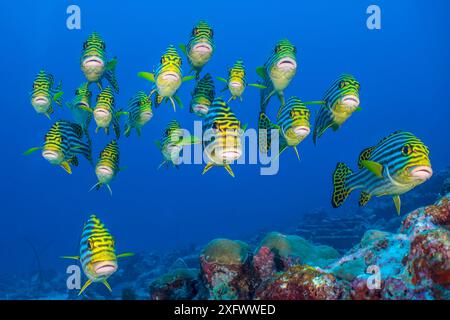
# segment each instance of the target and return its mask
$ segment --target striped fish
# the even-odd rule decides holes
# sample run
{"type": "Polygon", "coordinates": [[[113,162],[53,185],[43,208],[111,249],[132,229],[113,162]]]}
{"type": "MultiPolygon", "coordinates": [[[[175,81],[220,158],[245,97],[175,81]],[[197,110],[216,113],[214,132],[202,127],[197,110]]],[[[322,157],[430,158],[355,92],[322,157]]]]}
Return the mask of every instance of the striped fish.
{"type": "Polygon", "coordinates": [[[180,98],[176,94],[183,81],[193,80],[194,76],[189,76],[183,77],[181,68],[182,62],[181,58],[176,50],[174,46],[170,45],[161,58],[160,63],[154,72],[155,73],[143,72],[139,72],[138,76],[143,78],[153,83],[154,84],[149,96],[151,96],[156,93],[155,106],[157,107],[161,102],[169,100],[176,112],[175,100],[182,108],[183,106],[180,98]]]}
{"type": "Polygon", "coordinates": [[[112,196],[112,190],[109,184],[114,179],[117,174],[121,169],[119,168],[120,152],[118,144],[116,140],[112,140],[101,152],[97,163],[95,168],[95,172],[98,179],[98,182],[92,187],[90,191],[94,189],[99,190],[102,185],[106,185],[112,196]]]}
{"type": "Polygon", "coordinates": [[[78,295],[80,295],[84,292],[86,288],[94,282],[100,282],[104,284],[109,291],[113,291],[107,281],[107,279],[118,270],[118,263],[117,259],[125,257],[129,257],[135,255],[132,253],[123,253],[116,256],[115,249],[115,240],[109,231],[100,220],[95,215],[91,215],[89,219],[85,224],[81,235],[80,246],[80,256],[62,256],[63,259],[70,259],[80,261],[83,270],[88,279],[80,290],[78,295]]]}
{"type": "Polygon", "coordinates": [[[424,143],[411,133],[403,131],[397,131],[382,140],[375,146],[364,149],[361,153],[358,160],[359,171],[354,173],[350,168],[343,163],[338,163],[333,175],[333,179],[334,189],[332,197],[332,203],[333,207],[339,207],[353,190],[358,189],[362,190],[359,202],[359,206],[363,206],[369,201],[372,196],[378,196],[389,195],[393,197],[397,213],[400,214],[400,198],[399,196],[430,179],[433,173],[429,158],[429,150],[424,143]]]}
{"type": "Polygon", "coordinates": [[[99,129],[102,128],[104,129],[106,134],[109,135],[110,127],[112,126],[114,130],[117,140],[120,136],[120,129],[119,120],[120,116],[126,114],[122,111],[116,112],[115,107],[115,100],[114,93],[111,87],[109,86],[101,91],[97,97],[96,104],[94,109],[80,104],[79,108],[92,113],[97,126],[96,131],[94,132],[98,133],[99,129]]]}
{"type": "Polygon", "coordinates": [[[351,75],[347,74],[343,74],[335,81],[325,94],[323,101],[320,102],[322,105],[316,118],[313,135],[313,142],[316,144],[317,139],[321,137],[326,130],[331,127],[335,131],[350,117],[353,112],[360,109],[359,106],[360,102],[359,95],[360,83],[351,75]]]}
{"type": "Polygon", "coordinates": [[[211,58],[214,50],[213,29],[204,21],[199,21],[192,30],[191,36],[186,46],[182,44],[180,48],[187,57],[192,69],[195,73],[195,78],[198,79],[200,78],[200,73],[202,69],[205,65],[211,58]]]}
{"type": "Polygon", "coordinates": [[[106,44],[98,33],[93,32],[84,43],[80,63],[81,69],[89,83],[96,83],[101,91],[102,89],[102,79],[105,78],[118,94],[119,91],[119,86],[116,78],[115,71],[117,61],[116,57],[107,62],[106,53],[106,44]]]}
{"type": "Polygon", "coordinates": [[[280,139],[279,150],[280,155],[287,147],[293,147],[299,160],[300,158],[296,147],[301,142],[310,134],[310,111],[300,99],[294,96],[289,98],[285,105],[282,105],[279,110],[276,123],[272,123],[268,117],[264,112],[260,112],[259,123],[259,133],[258,135],[260,148],[261,152],[267,153],[271,146],[271,134],[270,130],[274,129],[278,130],[280,139]]]}
{"type": "Polygon", "coordinates": [[[203,128],[204,136],[203,143],[204,153],[209,160],[203,171],[203,175],[214,166],[223,166],[232,177],[235,176],[230,166],[235,160],[239,159],[242,154],[242,149],[241,140],[242,132],[245,128],[241,128],[241,123],[223,99],[218,96],[214,101],[203,123],[203,128]]]}
{"type": "Polygon", "coordinates": [[[63,94],[62,90],[62,81],[55,89],[54,84],[54,79],[52,75],[45,72],[44,70],[40,70],[35,79],[33,85],[31,95],[31,103],[37,113],[46,115],[49,119],[54,110],[52,106],[52,102],[54,102],[60,106],[62,105],[62,100],[61,98],[63,94]]]}
{"type": "Polygon", "coordinates": [[[129,138],[132,128],[135,128],[139,137],[141,134],[141,130],[144,125],[150,121],[153,116],[151,99],[142,91],[138,91],[133,98],[129,99],[127,112],[125,113],[128,117],[127,122],[125,126],[125,136],[129,138]]]}
{"type": "Polygon", "coordinates": [[[198,116],[203,118],[208,112],[209,108],[212,103],[214,99],[215,93],[215,87],[214,82],[211,75],[208,73],[197,82],[195,87],[192,93],[191,92],[190,112],[195,114],[198,116]]]}
{"type": "Polygon", "coordinates": [[[91,147],[91,143],[88,135],[83,131],[82,127],[77,124],[62,120],[55,122],[45,136],[45,141],[43,147],[39,147],[31,148],[23,154],[28,155],[38,150],[42,150],[42,156],[52,164],[61,166],[67,173],[71,174],[72,172],[70,165],[78,166],[78,160],[77,155],[83,155],[92,165],[91,147]]]}
{"type": "Polygon", "coordinates": [[[75,96],[72,101],[67,103],[67,105],[71,111],[73,117],[76,123],[80,125],[86,133],[90,124],[92,120],[92,112],[86,110],[86,108],[91,108],[91,103],[92,93],[89,89],[88,83],[86,82],[81,85],[77,88],[75,92],[75,96]]]}
{"type": "Polygon", "coordinates": [[[296,55],[297,53],[296,47],[287,39],[283,39],[278,42],[275,47],[272,54],[263,66],[257,68],[258,75],[262,78],[264,87],[268,87],[264,91],[265,98],[263,105],[263,111],[264,111],[272,95],[277,94],[283,106],[285,104],[284,91],[289,84],[296,73],[297,67],[296,55]]]}
{"type": "Polygon", "coordinates": [[[224,82],[227,86],[221,91],[229,90],[232,95],[228,101],[228,104],[232,100],[234,100],[239,97],[242,102],[242,95],[246,87],[250,86],[262,89],[266,89],[266,86],[262,85],[258,83],[247,83],[245,66],[242,60],[237,60],[233,66],[229,69],[228,74],[228,78],[226,79],[221,77],[217,77],[218,80],[224,82]]]}
{"type": "Polygon", "coordinates": [[[176,120],[172,120],[164,131],[161,139],[156,141],[156,145],[161,152],[163,156],[163,162],[159,165],[158,169],[165,165],[168,167],[170,163],[171,164],[178,168],[180,161],[181,153],[184,146],[188,146],[192,144],[196,144],[202,142],[198,138],[194,136],[186,135],[184,131],[176,120]]]}

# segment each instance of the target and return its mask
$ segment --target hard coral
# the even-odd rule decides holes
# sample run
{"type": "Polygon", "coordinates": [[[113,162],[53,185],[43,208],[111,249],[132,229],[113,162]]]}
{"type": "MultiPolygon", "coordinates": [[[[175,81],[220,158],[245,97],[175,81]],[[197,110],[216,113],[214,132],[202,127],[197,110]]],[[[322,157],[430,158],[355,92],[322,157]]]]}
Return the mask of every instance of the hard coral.
{"type": "Polygon", "coordinates": [[[276,276],[262,287],[257,290],[255,297],[257,299],[268,300],[327,300],[346,299],[348,291],[344,283],[337,281],[335,277],[331,274],[320,271],[312,267],[306,265],[290,267],[287,271],[276,276]]]}
{"type": "Polygon", "coordinates": [[[152,300],[181,300],[192,299],[198,294],[199,270],[195,269],[176,269],[159,277],[150,284],[150,295],[152,300]]]}

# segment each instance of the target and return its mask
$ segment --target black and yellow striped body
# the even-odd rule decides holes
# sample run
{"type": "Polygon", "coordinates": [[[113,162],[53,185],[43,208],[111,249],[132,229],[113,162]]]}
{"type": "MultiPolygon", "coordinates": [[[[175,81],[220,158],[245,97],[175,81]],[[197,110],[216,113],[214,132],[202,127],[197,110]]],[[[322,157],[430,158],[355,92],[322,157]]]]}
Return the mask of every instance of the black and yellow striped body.
{"type": "Polygon", "coordinates": [[[190,112],[194,113],[200,117],[205,117],[214,99],[215,93],[215,88],[213,80],[210,74],[208,72],[205,76],[198,81],[192,93],[191,92],[190,112]]]}
{"type": "Polygon", "coordinates": [[[337,130],[359,107],[360,102],[359,95],[360,83],[351,75],[347,74],[343,74],[336,80],[326,92],[323,100],[324,104],[322,105],[316,118],[313,135],[313,140],[316,144],[317,139],[321,137],[326,130],[331,127],[333,130],[337,130]]]}
{"type": "Polygon", "coordinates": [[[429,151],[422,141],[411,133],[402,131],[397,131],[382,140],[375,146],[362,151],[358,160],[359,168],[359,172],[353,173],[344,163],[339,163],[336,168],[333,178],[334,184],[334,190],[332,200],[333,207],[337,207],[341,205],[350,192],[357,189],[361,189],[362,193],[360,201],[360,205],[366,204],[371,196],[378,196],[389,195],[393,196],[396,203],[398,213],[400,209],[399,195],[405,193],[429,179],[432,175],[432,170],[429,158],[429,151]]]}
{"type": "Polygon", "coordinates": [[[120,150],[118,144],[116,140],[112,140],[101,152],[99,156],[99,159],[96,165],[95,171],[98,179],[98,183],[94,186],[98,190],[102,185],[106,185],[112,194],[111,189],[109,185],[119,171],[120,150]]]}
{"type": "Polygon", "coordinates": [[[97,125],[96,133],[100,129],[98,128],[103,128],[108,135],[111,125],[116,133],[116,138],[120,138],[120,133],[119,120],[116,114],[115,105],[115,100],[114,93],[111,87],[107,86],[109,87],[104,88],[97,97],[96,105],[93,111],[95,121],[97,125]]]}
{"type": "Polygon", "coordinates": [[[52,75],[47,73],[43,70],[40,70],[35,79],[33,85],[31,95],[31,103],[37,113],[46,115],[48,118],[54,111],[52,104],[53,101],[60,106],[63,104],[61,99],[62,93],[61,89],[62,85],[60,81],[59,85],[54,89],[54,79],[52,75]]]}
{"type": "Polygon", "coordinates": [[[153,116],[152,105],[150,97],[142,91],[138,91],[134,97],[129,100],[127,109],[128,117],[127,122],[125,128],[125,135],[127,138],[130,134],[132,128],[135,128],[138,135],[140,136],[141,132],[141,128],[150,121],[153,116]]]}
{"type": "Polygon", "coordinates": [[[101,81],[105,77],[117,93],[119,92],[119,88],[115,73],[115,69],[117,61],[115,58],[108,62],[106,58],[106,44],[98,33],[93,32],[84,43],[80,63],[81,69],[89,83],[97,83],[101,89],[102,88],[101,81]]]}
{"type": "Polygon", "coordinates": [[[234,176],[229,165],[238,159],[239,159],[242,154],[242,148],[241,141],[242,131],[240,122],[224,100],[216,97],[203,123],[203,127],[204,137],[203,142],[204,152],[208,160],[208,163],[204,171],[204,173],[209,170],[212,166],[224,166],[231,175],[234,176]]]}
{"type": "Polygon", "coordinates": [[[75,122],[81,126],[86,133],[92,120],[92,113],[86,110],[87,109],[91,108],[92,93],[89,89],[88,83],[84,83],[78,87],[75,92],[75,96],[72,101],[67,103],[68,106],[71,111],[72,115],[75,120],[75,122]]]}
{"type": "Polygon", "coordinates": [[[191,36],[187,45],[184,50],[188,58],[190,64],[195,72],[197,80],[199,79],[199,75],[202,69],[205,65],[211,58],[214,51],[213,30],[206,21],[199,21],[192,30],[191,36]]]}

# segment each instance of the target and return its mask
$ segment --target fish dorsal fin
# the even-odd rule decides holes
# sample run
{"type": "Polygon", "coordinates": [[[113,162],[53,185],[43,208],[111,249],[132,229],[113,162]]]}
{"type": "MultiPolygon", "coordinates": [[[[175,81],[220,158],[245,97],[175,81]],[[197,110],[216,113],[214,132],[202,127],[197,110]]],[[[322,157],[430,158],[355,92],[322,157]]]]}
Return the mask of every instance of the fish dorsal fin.
{"type": "Polygon", "coordinates": [[[362,161],[369,160],[372,152],[373,151],[375,147],[369,147],[365,149],[360,153],[358,160],[358,168],[360,169],[364,168],[363,167],[362,161]]]}
{"type": "Polygon", "coordinates": [[[383,169],[383,165],[374,161],[366,160],[361,161],[361,162],[363,166],[376,175],[376,176],[381,178],[382,176],[383,169]]]}

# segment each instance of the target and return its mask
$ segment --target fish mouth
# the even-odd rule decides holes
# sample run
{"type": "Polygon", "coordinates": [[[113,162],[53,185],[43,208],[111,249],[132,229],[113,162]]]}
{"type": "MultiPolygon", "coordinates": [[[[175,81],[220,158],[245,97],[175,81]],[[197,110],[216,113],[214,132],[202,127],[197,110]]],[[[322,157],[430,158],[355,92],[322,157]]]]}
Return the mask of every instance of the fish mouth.
{"type": "Polygon", "coordinates": [[[150,120],[152,118],[153,114],[151,112],[147,111],[148,112],[143,112],[140,117],[140,118],[142,122],[146,122],[150,120]]]}
{"type": "Polygon", "coordinates": [[[179,81],[180,79],[180,75],[174,72],[165,72],[162,76],[163,79],[167,81],[179,81]]]}
{"type": "Polygon", "coordinates": [[[103,60],[99,57],[95,56],[90,56],[92,57],[87,57],[87,58],[83,60],[83,66],[88,67],[103,67],[105,64],[103,60]]]}
{"type": "Polygon", "coordinates": [[[113,175],[113,169],[107,166],[99,166],[96,170],[98,175],[99,174],[105,176],[109,176],[113,175]]]}
{"type": "Polygon", "coordinates": [[[202,115],[206,115],[208,112],[209,111],[209,107],[207,105],[201,104],[197,104],[193,106],[193,110],[194,112],[202,115]]]}
{"type": "Polygon", "coordinates": [[[294,133],[297,137],[305,137],[309,135],[310,133],[310,128],[306,126],[297,126],[292,129],[294,133]]]}
{"type": "Polygon", "coordinates": [[[294,59],[287,57],[288,58],[283,58],[277,63],[277,67],[283,70],[287,70],[285,71],[291,70],[295,70],[297,67],[297,63],[294,59]]]}
{"type": "Polygon", "coordinates": [[[57,163],[59,162],[61,157],[59,152],[51,150],[44,150],[42,153],[42,155],[45,159],[51,163],[57,163]]]}
{"type": "Polygon", "coordinates": [[[99,109],[94,110],[94,118],[98,120],[107,120],[111,115],[111,113],[109,111],[102,108],[97,108],[99,109]]]}
{"type": "Polygon", "coordinates": [[[42,96],[38,96],[33,99],[33,104],[36,106],[44,106],[48,105],[50,101],[49,100],[47,97],[42,96]]]}
{"type": "Polygon", "coordinates": [[[203,42],[195,44],[192,50],[197,52],[200,53],[204,54],[211,53],[212,51],[212,46],[209,44],[205,42],[203,42]]]}
{"type": "Polygon", "coordinates": [[[354,95],[347,95],[341,98],[341,102],[345,105],[349,107],[358,107],[360,103],[360,101],[358,97],[354,95]]]}
{"type": "Polygon", "coordinates": [[[433,171],[431,167],[429,166],[416,166],[412,168],[410,172],[411,176],[419,180],[427,180],[431,178],[433,174],[433,171]]]}
{"type": "Polygon", "coordinates": [[[235,88],[237,89],[242,87],[242,83],[237,81],[233,81],[229,83],[230,87],[235,88]]]}
{"type": "Polygon", "coordinates": [[[113,261],[102,261],[100,262],[94,263],[93,268],[96,275],[101,276],[109,275],[117,271],[117,263],[113,261]]]}
{"type": "Polygon", "coordinates": [[[229,149],[225,149],[220,151],[219,154],[220,158],[221,158],[226,162],[231,162],[236,160],[240,158],[242,154],[242,151],[238,148],[231,148],[229,149]]]}

